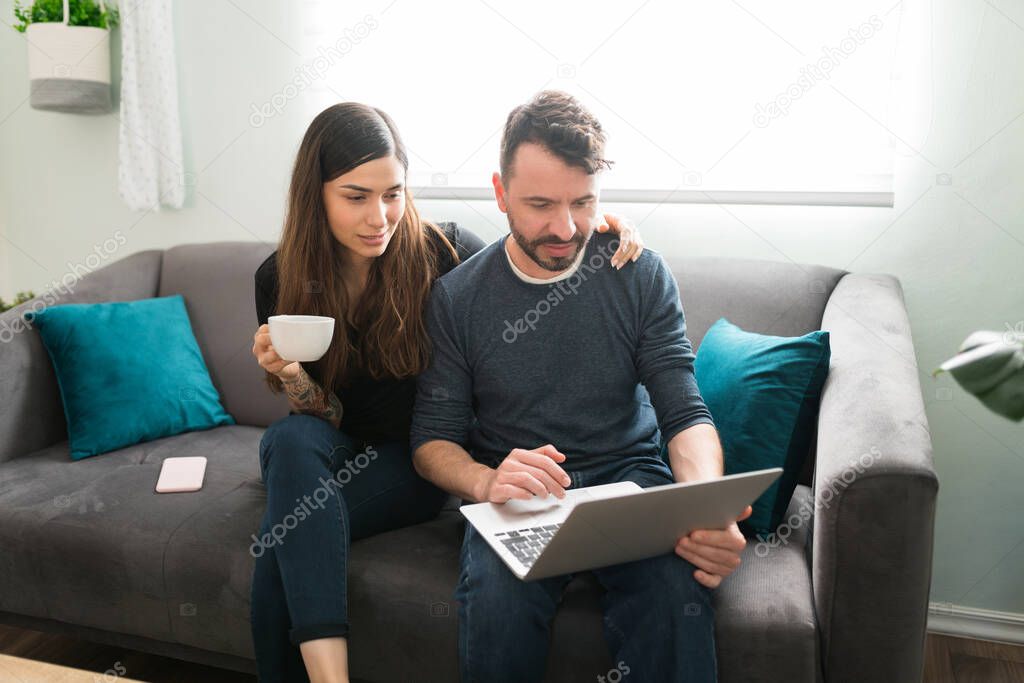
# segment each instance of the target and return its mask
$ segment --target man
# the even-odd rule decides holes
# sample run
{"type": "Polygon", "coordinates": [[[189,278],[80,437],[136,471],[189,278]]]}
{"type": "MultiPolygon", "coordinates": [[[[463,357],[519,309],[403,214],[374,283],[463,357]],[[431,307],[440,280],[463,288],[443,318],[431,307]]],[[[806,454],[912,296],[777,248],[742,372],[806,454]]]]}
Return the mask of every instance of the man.
{"type": "MultiPolygon", "coordinates": [[[[438,281],[431,295],[426,321],[434,346],[431,366],[420,376],[411,434],[415,466],[421,475],[465,500],[499,503],[549,494],[564,498],[566,488],[633,480],[642,487],[717,477],[723,473],[722,452],[711,417],[697,389],[677,286],[661,256],[648,250],[630,267],[617,271],[607,264],[615,247],[611,236],[591,233],[598,210],[600,172],[610,165],[603,157],[605,139],[599,122],[570,95],[547,90],[509,114],[502,140],[500,167],[492,179],[499,208],[507,215],[511,232],[438,281]],[[668,464],[660,454],[661,441],[667,442],[668,464]]],[[[605,590],[605,634],[614,656],[639,681],[714,681],[717,675],[711,590],[736,568],[745,541],[735,523],[725,530],[699,530],[681,539],[674,554],[593,570],[605,590]]],[[[552,618],[570,575],[525,582],[515,577],[470,524],[466,526],[456,598],[460,604],[460,666],[464,682],[537,681],[543,678],[552,618]]]]}

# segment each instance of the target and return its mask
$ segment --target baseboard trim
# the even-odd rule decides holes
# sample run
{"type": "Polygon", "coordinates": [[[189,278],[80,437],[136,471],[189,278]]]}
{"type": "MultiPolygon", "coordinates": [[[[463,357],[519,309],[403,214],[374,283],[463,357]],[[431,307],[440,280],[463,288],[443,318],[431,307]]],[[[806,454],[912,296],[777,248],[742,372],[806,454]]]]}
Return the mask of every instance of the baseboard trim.
{"type": "Polygon", "coordinates": [[[940,602],[929,602],[927,630],[934,633],[969,638],[1017,644],[1024,644],[1024,614],[998,611],[964,606],[940,602]]]}

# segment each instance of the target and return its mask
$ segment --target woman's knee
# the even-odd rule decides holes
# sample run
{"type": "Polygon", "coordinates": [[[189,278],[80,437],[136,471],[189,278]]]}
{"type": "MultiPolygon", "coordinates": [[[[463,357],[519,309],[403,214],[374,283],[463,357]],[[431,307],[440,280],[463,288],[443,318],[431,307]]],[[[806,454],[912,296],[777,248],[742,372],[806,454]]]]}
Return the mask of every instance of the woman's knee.
{"type": "Polygon", "coordinates": [[[259,450],[262,479],[266,482],[270,473],[271,465],[280,458],[288,464],[287,471],[300,471],[305,464],[330,468],[331,460],[339,449],[354,448],[352,440],[323,419],[315,416],[303,414],[291,414],[272,423],[265,431],[261,439],[259,450]]]}

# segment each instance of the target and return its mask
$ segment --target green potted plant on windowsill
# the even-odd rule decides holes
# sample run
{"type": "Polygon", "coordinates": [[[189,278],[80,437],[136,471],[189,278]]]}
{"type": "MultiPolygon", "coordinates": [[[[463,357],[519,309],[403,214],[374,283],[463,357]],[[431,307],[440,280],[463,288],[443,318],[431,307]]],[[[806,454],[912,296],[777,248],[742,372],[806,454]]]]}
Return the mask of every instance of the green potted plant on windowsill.
{"type": "Polygon", "coordinates": [[[26,7],[14,0],[15,30],[25,33],[28,47],[28,63],[30,83],[30,107],[43,110],[79,113],[105,113],[111,110],[110,73],[110,29],[118,24],[119,15],[115,7],[107,7],[103,0],[36,0],[26,7]]]}

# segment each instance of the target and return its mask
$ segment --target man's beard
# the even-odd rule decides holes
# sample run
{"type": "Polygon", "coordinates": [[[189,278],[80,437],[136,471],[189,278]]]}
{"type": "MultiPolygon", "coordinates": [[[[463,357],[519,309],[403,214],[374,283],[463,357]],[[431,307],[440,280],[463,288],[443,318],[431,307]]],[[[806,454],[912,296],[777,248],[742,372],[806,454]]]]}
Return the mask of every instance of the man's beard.
{"type": "Polygon", "coordinates": [[[562,256],[542,256],[539,251],[540,246],[546,244],[562,245],[566,243],[552,235],[529,241],[516,229],[511,212],[507,212],[507,216],[512,236],[518,245],[534,263],[546,270],[556,272],[566,270],[571,266],[585,246],[588,238],[578,230],[570,241],[577,247],[569,254],[562,256]]]}

